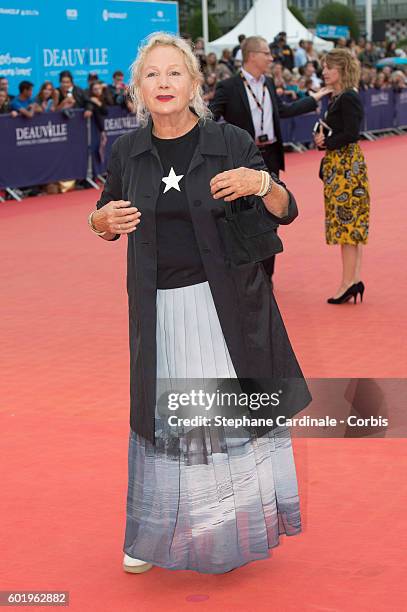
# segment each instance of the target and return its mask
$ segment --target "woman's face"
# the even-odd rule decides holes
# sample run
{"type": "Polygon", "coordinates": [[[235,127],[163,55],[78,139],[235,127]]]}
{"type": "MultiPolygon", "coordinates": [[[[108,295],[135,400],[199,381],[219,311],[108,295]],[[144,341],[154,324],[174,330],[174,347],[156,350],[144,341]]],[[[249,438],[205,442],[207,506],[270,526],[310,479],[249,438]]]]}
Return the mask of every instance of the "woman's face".
{"type": "Polygon", "coordinates": [[[305,72],[305,76],[309,77],[312,76],[315,72],[315,68],[313,63],[309,62],[308,62],[305,67],[304,74],[305,72]]]}
{"type": "Polygon", "coordinates": [[[92,96],[100,97],[102,94],[102,85],[98,83],[94,83],[91,87],[92,96]]]}
{"type": "Polygon", "coordinates": [[[207,64],[211,65],[215,65],[217,63],[217,59],[216,54],[212,52],[212,53],[207,54],[206,60],[207,58],[207,64]]]}
{"type": "Polygon", "coordinates": [[[274,63],[273,66],[272,70],[276,78],[277,77],[281,77],[282,75],[283,69],[281,64],[279,63],[274,63]]]}
{"type": "Polygon", "coordinates": [[[377,75],[375,83],[376,87],[381,87],[384,83],[385,79],[385,75],[382,72],[377,75]]]}
{"type": "Polygon", "coordinates": [[[175,47],[167,46],[156,46],[146,56],[141,73],[140,89],[146,107],[152,115],[168,115],[180,113],[186,109],[190,104],[194,94],[195,84],[189,72],[182,52],[175,47]]]}
{"type": "Polygon", "coordinates": [[[326,86],[334,86],[340,84],[341,80],[341,75],[339,69],[334,65],[330,67],[325,63],[322,73],[326,86]]]}
{"type": "Polygon", "coordinates": [[[52,85],[47,85],[43,90],[43,97],[44,99],[48,99],[51,97],[53,93],[53,89],[52,85]]]}
{"type": "Polygon", "coordinates": [[[214,85],[216,82],[216,78],[217,78],[215,73],[210,73],[212,74],[209,74],[206,80],[207,84],[210,86],[214,85]]]}

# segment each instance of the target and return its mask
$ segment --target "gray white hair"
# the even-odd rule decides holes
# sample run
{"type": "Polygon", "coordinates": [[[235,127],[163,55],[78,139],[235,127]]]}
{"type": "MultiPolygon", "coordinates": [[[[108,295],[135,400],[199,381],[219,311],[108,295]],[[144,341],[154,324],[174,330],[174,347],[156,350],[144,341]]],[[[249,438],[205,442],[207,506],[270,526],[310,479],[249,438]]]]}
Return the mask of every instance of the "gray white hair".
{"type": "Polygon", "coordinates": [[[140,47],[136,58],[130,67],[131,73],[131,81],[129,87],[129,94],[136,110],[137,119],[141,126],[146,126],[149,119],[150,113],[146,106],[142,96],[140,84],[141,80],[141,74],[147,54],[156,46],[169,46],[174,47],[183,53],[186,65],[189,73],[193,81],[196,85],[194,89],[194,96],[189,105],[193,109],[200,119],[204,120],[212,116],[211,112],[203,99],[202,90],[202,85],[203,79],[198,60],[194,54],[189,44],[183,38],[163,32],[155,32],[147,38],[147,42],[140,47]]]}

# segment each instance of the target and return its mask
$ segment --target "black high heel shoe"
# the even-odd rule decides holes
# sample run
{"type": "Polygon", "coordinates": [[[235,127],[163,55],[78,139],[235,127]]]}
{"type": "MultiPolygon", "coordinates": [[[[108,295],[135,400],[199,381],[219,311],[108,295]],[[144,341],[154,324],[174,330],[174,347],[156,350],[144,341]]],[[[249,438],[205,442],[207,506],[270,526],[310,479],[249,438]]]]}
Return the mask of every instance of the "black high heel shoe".
{"type": "Polygon", "coordinates": [[[358,284],[358,293],[360,293],[360,300],[362,303],[363,299],[363,295],[365,288],[364,284],[361,280],[358,284]]]}
{"type": "Polygon", "coordinates": [[[365,287],[362,281],[355,283],[348,288],[342,295],[337,298],[330,298],[326,301],[331,304],[341,304],[346,302],[354,298],[354,304],[356,304],[358,294],[360,294],[360,301],[363,302],[363,295],[365,287]]]}

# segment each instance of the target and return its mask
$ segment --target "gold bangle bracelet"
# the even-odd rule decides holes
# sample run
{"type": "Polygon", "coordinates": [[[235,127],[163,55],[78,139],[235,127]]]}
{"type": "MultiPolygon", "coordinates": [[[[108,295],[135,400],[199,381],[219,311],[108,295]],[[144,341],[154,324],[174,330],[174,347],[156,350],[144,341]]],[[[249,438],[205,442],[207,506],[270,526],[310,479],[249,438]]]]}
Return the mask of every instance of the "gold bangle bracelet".
{"type": "Polygon", "coordinates": [[[271,192],[271,188],[270,186],[272,181],[271,177],[269,173],[263,170],[261,170],[262,176],[262,181],[260,190],[254,195],[256,195],[262,197],[271,192]]]}
{"type": "Polygon", "coordinates": [[[94,227],[92,219],[93,213],[96,211],[92,211],[89,216],[88,219],[88,223],[92,231],[96,234],[100,236],[106,235],[107,231],[100,232],[94,227]]]}
{"type": "Polygon", "coordinates": [[[254,194],[254,195],[258,196],[262,196],[261,195],[264,189],[264,179],[265,179],[264,175],[264,171],[262,170],[260,170],[262,179],[261,181],[261,185],[259,191],[254,194]]]}
{"type": "Polygon", "coordinates": [[[270,194],[272,190],[273,184],[273,180],[270,174],[267,176],[269,177],[269,181],[267,189],[263,195],[266,196],[270,194]]]}

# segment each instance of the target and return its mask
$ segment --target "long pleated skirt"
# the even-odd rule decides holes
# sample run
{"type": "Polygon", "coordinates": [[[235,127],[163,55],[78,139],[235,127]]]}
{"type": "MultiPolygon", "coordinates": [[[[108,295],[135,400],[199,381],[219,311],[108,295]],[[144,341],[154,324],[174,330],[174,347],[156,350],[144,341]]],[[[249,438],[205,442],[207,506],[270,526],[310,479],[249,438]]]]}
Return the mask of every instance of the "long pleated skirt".
{"type": "MultiPolygon", "coordinates": [[[[278,427],[262,436],[234,432],[222,426],[210,427],[201,426],[183,434],[180,429],[176,435],[156,408],[155,415],[156,446],[129,429],[128,482],[124,552],[130,556],[167,569],[187,569],[214,574],[224,573],[253,561],[270,557],[269,549],[278,545],[280,534],[293,535],[301,533],[301,518],[295,465],[290,435],[287,427],[278,427]]],[[[197,378],[201,379],[232,378],[236,375],[222,331],[208,282],[185,287],[157,291],[157,379],[197,378]]]]}

